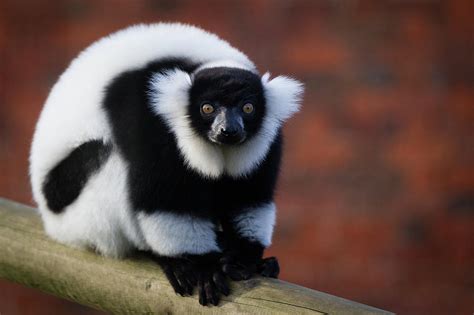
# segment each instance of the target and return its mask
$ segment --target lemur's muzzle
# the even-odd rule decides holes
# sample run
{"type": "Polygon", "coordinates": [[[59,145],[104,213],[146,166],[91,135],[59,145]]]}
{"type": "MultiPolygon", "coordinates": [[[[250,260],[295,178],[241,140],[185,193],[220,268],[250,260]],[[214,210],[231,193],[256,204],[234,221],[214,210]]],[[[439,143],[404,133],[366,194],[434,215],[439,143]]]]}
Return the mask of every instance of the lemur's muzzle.
{"type": "Polygon", "coordinates": [[[222,107],[219,112],[216,116],[212,125],[210,136],[211,141],[221,144],[227,144],[229,145],[241,143],[245,140],[246,134],[244,129],[242,117],[237,112],[235,108],[230,108],[222,107]]]}

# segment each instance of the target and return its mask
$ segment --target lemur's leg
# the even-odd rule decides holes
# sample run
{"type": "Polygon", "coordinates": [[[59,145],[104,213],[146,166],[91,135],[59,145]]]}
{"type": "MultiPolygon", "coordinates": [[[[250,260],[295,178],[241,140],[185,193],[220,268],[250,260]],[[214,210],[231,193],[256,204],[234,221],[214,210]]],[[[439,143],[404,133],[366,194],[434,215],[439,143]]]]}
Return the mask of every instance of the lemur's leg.
{"type": "Polygon", "coordinates": [[[216,239],[215,225],[209,220],[199,218],[186,214],[180,214],[158,211],[151,214],[141,212],[138,216],[138,221],[144,237],[154,254],[155,260],[159,263],[176,293],[183,295],[191,295],[195,286],[198,286],[200,304],[205,305],[211,304],[215,305],[219,304],[220,294],[229,295],[229,289],[226,279],[220,267],[219,260],[222,255],[216,239]]]}
{"type": "Polygon", "coordinates": [[[277,278],[279,271],[278,260],[274,257],[263,259],[262,260],[264,249],[270,245],[275,221],[275,207],[274,203],[267,203],[259,206],[243,210],[227,219],[223,223],[224,235],[223,240],[224,254],[221,260],[223,270],[232,280],[240,280],[249,279],[253,274],[257,272],[264,276],[277,278]]]}

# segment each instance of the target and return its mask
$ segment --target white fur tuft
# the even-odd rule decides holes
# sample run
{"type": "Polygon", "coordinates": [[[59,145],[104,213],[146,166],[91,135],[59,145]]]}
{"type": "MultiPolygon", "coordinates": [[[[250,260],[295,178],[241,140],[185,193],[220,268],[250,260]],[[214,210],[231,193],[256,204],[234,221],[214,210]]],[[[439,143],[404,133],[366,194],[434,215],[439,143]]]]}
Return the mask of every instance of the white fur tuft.
{"type": "Polygon", "coordinates": [[[269,81],[270,74],[266,73],[262,78],[262,82],[264,86],[268,109],[268,114],[273,119],[284,121],[290,118],[294,114],[299,111],[304,88],[302,83],[292,78],[284,76],[279,76],[269,81]]]}
{"type": "Polygon", "coordinates": [[[237,231],[240,235],[252,241],[257,241],[265,247],[271,246],[271,241],[276,218],[276,208],[274,203],[269,203],[262,206],[245,210],[245,213],[235,218],[234,221],[237,231]]]}
{"type": "Polygon", "coordinates": [[[138,217],[138,221],[145,237],[147,243],[153,251],[161,255],[168,256],[177,256],[183,254],[203,254],[220,250],[217,244],[214,224],[210,221],[193,217],[189,215],[168,213],[159,211],[152,214],[139,213],[138,217]]]}
{"type": "Polygon", "coordinates": [[[270,72],[266,72],[262,77],[261,79],[262,83],[264,86],[268,83],[271,76],[271,73],[270,72]]]}

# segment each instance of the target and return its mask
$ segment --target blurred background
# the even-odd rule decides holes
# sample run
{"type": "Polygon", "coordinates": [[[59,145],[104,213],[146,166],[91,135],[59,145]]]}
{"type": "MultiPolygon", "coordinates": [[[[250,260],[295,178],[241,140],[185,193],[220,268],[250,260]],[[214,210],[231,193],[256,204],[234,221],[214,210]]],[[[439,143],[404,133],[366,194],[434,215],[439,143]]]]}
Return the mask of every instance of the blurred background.
{"type": "MultiPolygon", "coordinates": [[[[474,0],[355,1],[265,0],[231,1],[151,0],[129,1],[52,1],[0,0],[0,196],[33,205],[27,173],[29,147],[35,123],[49,90],[73,57],[98,38],[131,24],[144,22],[177,21],[194,24],[216,33],[246,53],[257,65],[260,71],[291,75],[303,81],[306,87],[303,109],[285,128],[286,148],[277,201],[279,211],[274,243],[267,255],[278,255],[282,268],[281,279],[402,314],[471,314],[474,310],[474,18],[474,0]]],[[[0,314],[101,314],[96,311],[0,280],[0,314]]]]}

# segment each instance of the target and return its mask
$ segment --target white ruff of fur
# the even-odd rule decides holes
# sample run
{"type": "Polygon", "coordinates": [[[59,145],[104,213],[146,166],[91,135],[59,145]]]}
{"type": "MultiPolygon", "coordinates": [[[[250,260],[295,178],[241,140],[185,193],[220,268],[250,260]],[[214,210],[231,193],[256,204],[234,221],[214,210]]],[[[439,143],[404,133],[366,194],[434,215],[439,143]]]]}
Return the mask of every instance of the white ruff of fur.
{"type": "Polygon", "coordinates": [[[196,134],[193,130],[187,114],[187,108],[189,101],[189,90],[192,85],[190,75],[177,69],[163,74],[156,74],[152,79],[150,87],[150,94],[153,101],[152,110],[157,114],[165,118],[168,126],[174,133],[181,153],[187,165],[206,177],[217,178],[226,173],[235,178],[246,176],[256,169],[264,159],[282,124],[295,113],[299,110],[303,88],[300,82],[282,75],[269,81],[269,73],[265,74],[262,79],[266,101],[267,112],[259,132],[250,140],[239,146],[223,147],[213,144],[196,134]]]}
{"type": "Polygon", "coordinates": [[[248,209],[241,215],[235,218],[234,221],[237,231],[241,236],[252,241],[257,241],[265,247],[270,246],[276,219],[276,209],[274,203],[269,203],[259,207],[248,209]]]}
{"type": "Polygon", "coordinates": [[[138,216],[138,221],[146,241],[153,251],[161,255],[174,257],[183,254],[203,254],[220,250],[217,244],[214,224],[210,221],[193,217],[189,215],[184,215],[162,212],[158,212],[151,214],[140,213],[138,216]]]}

